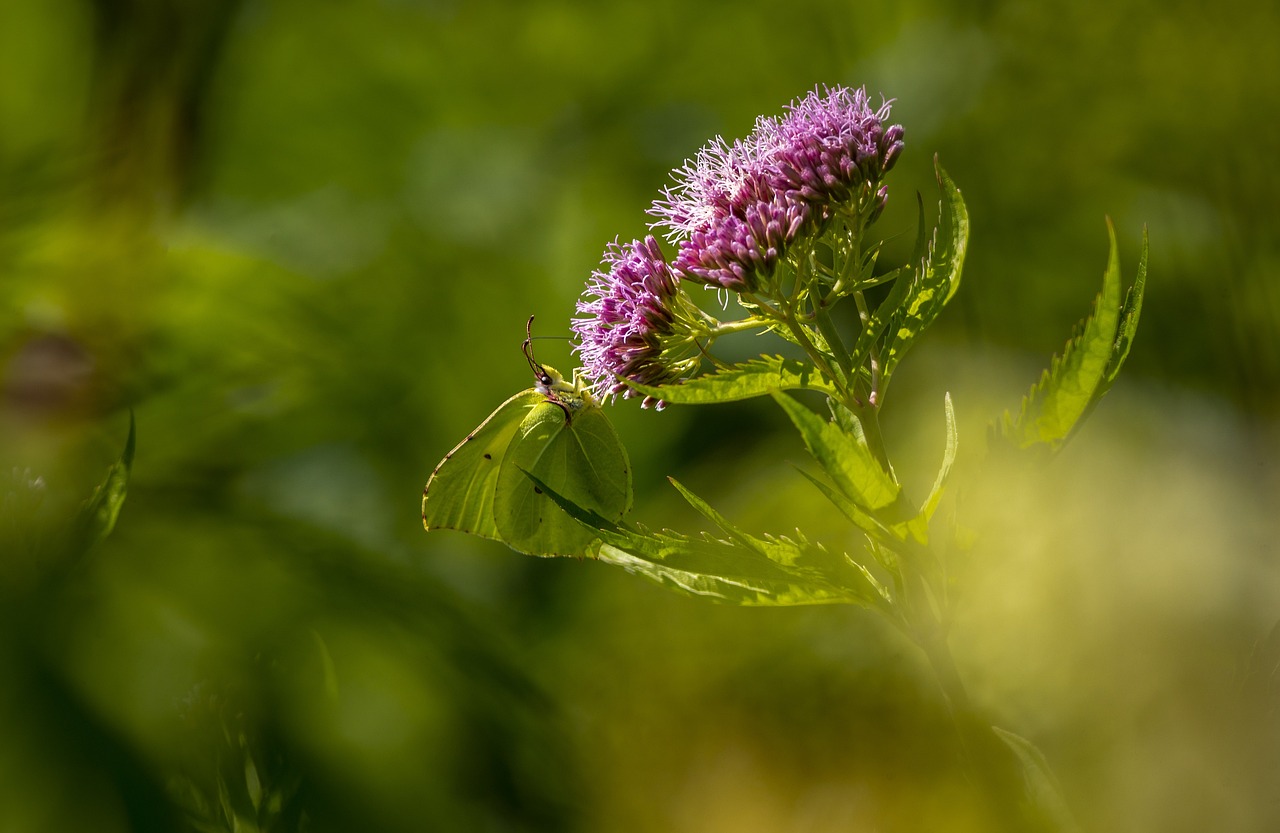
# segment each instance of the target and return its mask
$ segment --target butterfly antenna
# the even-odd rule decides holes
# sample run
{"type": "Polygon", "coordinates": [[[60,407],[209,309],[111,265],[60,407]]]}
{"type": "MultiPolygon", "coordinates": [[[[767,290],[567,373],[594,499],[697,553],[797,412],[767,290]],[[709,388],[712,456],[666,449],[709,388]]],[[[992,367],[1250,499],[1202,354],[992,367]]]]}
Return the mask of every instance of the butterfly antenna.
{"type": "Polygon", "coordinates": [[[543,385],[550,385],[551,379],[546,371],[540,363],[538,363],[534,355],[532,344],[533,338],[531,330],[534,317],[532,314],[527,321],[526,330],[527,336],[522,345],[522,350],[530,367],[533,372],[536,379],[543,385]]]}

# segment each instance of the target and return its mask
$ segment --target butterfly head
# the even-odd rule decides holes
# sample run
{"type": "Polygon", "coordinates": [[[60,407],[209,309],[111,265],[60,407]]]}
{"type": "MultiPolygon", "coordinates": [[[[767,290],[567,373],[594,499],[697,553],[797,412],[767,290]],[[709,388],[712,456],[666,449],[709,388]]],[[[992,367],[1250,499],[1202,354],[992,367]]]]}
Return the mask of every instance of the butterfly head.
{"type": "Polygon", "coordinates": [[[528,325],[528,336],[521,347],[535,379],[535,389],[549,400],[563,408],[568,418],[572,419],[573,414],[598,404],[590,391],[575,377],[573,381],[567,381],[561,373],[552,367],[538,362],[533,352],[531,331],[532,315],[528,325]]]}

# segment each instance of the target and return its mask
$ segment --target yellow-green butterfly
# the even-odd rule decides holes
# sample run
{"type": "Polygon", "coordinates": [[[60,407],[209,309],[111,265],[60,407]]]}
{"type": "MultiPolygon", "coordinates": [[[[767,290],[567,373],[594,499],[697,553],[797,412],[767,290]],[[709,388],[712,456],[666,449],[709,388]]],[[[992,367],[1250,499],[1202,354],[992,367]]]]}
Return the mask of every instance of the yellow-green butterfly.
{"type": "Polygon", "coordinates": [[[575,373],[572,384],[553,368],[537,363],[532,350],[531,316],[522,349],[535,377],[535,386],[509,398],[443,458],[432,474],[423,492],[422,515],[425,530],[452,529],[500,541],[518,551],[537,556],[585,556],[596,537],[570,517],[529,479],[526,471],[575,504],[611,520],[619,520],[631,507],[633,495],[629,460],[617,434],[595,398],[575,373]]]}

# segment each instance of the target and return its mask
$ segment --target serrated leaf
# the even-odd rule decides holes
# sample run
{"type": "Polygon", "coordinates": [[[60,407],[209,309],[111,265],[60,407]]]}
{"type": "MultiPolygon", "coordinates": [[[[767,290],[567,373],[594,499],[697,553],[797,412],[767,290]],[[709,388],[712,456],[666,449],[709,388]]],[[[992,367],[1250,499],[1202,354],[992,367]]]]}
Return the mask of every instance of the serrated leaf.
{"type": "Polygon", "coordinates": [[[599,560],[622,568],[633,574],[647,578],[677,592],[712,599],[719,602],[747,606],[784,606],[849,603],[857,603],[861,601],[846,594],[827,588],[808,586],[796,582],[774,581],[752,578],[736,578],[677,567],[663,561],[639,556],[625,549],[604,543],[597,554],[599,560]]]}
{"type": "Polygon", "coordinates": [[[797,472],[808,480],[826,496],[831,503],[853,524],[869,535],[889,541],[902,538],[899,532],[878,520],[856,504],[836,488],[809,472],[797,467],[797,472]]]}
{"type": "Polygon", "coordinates": [[[696,577],[704,588],[709,581],[724,601],[748,605],[784,605],[834,603],[871,603],[877,599],[870,587],[847,588],[828,580],[821,570],[805,567],[805,561],[829,559],[823,551],[820,559],[813,559],[814,553],[804,553],[802,544],[786,539],[774,539],[775,549],[790,549],[786,557],[765,558],[753,548],[705,535],[694,537],[668,531],[654,532],[639,528],[621,528],[600,531],[602,545],[596,557],[630,568],[651,578],[679,577],[681,587],[696,577]],[[632,560],[623,565],[622,553],[653,566],[641,568],[632,560]]]}
{"type": "Polygon", "coordinates": [[[897,555],[886,544],[902,542],[906,529],[886,526],[858,507],[836,489],[810,473],[797,468],[798,472],[809,481],[851,522],[867,535],[869,544],[868,549],[883,569],[896,576],[899,572],[897,555]],[[875,546],[878,541],[881,545],[875,546]]]}
{"type": "Polygon", "coordinates": [[[806,540],[797,529],[796,538],[766,535],[761,537],[748,533],[732,523],[703,500],[673,478],[667,478],[693,508],[717,526],[735,543],[764,557],[801,577],[817,575],[825,582],[854,591],[855,595],[865,596],[869,590],[888,601],[888,593],[865,567],[846,555],[840,556],[806,540]]]}
{"type": "Polygon", "coordinates": [[[668,481],[673,485],[690,506],[717,526],[732,539],[745,546],[750,546],[751,537],[710,506],[707,502],[692,492],[673,477],[668,477],[668,481]]]}
{"type": "Polygon", "coordinates": [[[1102,382],[1092,399],[1095,405],[1111,387],[1129,354],[1139,321],[1145,289],[1149,251],[1148,233],[1144,227],[1142,249],[1134,283],[1127,291],[1120,310],[1120,318],[1112,351],[1102,382]]]}
{"type": "Polygon", "coordinates": [[[1108,223],[1110,239],[1110,252],[1102,289],[1094,301],[1092,314],[1087,317],[1037,387],[1029,395],[1026,422],[1032,441],[1049,442],[1065,439],[1092,399],[1095,392],[1105,377],[1114,345],[1121,302],[1121,286],[1117,248],[1113,230],[1108,223]]]}
{"type": "Polygon", "coordinates": [[[968,242],[969,222],[966,206],[958,188],[935,158],[935,167],[941,192],[939,224],[928,247],[928,254],[909,280],[906,300],[894,313],[890,321],[883,358],[882,378],[885,385],[916,337],[933,322],[958,288],[968,242]]]}
{"type": "Polygon", "coordinates": [[[825,420],[787,394],[774,392],[773,397],[788,415],[800,433],[808,450],[821,465],[841,492],[856,505],[871,513],[893,506],[897,502],[901,488],[879,463],[862,437],[845,432],[839,427],[825,420]]]}
{"type": "Polygon", "coordinates": [[[1095,298],[1091,314],[1079,324],[1060,355],[1055,355],[1050,366],[1023,399],[1017,418],[1005,413],[995,432],[1021,449],[1043,444],[1056,451],[1062,447],[1111,386],[1128,354],[1139,320],[1146,277],[1147,249],[1146,236],[1136,281],[1122,301],[1118,250],[1113,226],[1108,218],[1109,254],[1101,291],[1095,298]]]}
{"type": "Polygon", "coordinates": [[[656,387],[631,382],[630,387],[642,394],[673,404],[710,404],[747,399],[767,394],[772,390],[808,389],[829,393],[835,393],[833,385],[810,364],[804,361],[776,356],[763,356],[749,361],[677,384],[656,387]]]}
{"type": "Polygon", "coordinates": [[[530,478],[573,519],[596,532],[598,543],[589,554],[680,591],[742,605],[783,605],[849,603],[884,607],[888,604],[880,587],[868,573],[842,568],[840,576],[834,575],[830,565],[840,563],[822,547],[807,541],[780,537],[756,538],[734,528],[736,540],[725,541],[706,535],[692,537],[669,531],[653,532],[640,527],[614,523],[573,503],[530,474],[530,478]],[[845,573],[857,574],[854,582],[845,573]]]}

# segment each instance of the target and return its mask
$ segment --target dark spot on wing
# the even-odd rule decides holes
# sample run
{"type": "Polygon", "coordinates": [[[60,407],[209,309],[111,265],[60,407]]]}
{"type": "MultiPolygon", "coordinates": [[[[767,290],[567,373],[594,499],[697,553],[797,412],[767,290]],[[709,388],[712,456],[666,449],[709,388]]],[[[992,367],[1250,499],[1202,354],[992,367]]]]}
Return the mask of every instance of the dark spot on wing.
{"type": "Polygon", "coordinates": [[[543,493],[541,489],[541,488],[535,486],[535,493],[539,494],[543,493]]]}
{"type": "Polygon", "coordinates": [[[492,455],[487,452],[483,454],[483,458],[486,460],[492,460],[492,455]]]}

